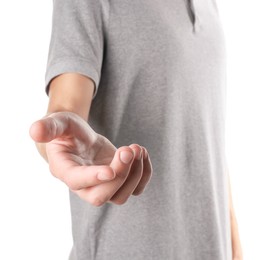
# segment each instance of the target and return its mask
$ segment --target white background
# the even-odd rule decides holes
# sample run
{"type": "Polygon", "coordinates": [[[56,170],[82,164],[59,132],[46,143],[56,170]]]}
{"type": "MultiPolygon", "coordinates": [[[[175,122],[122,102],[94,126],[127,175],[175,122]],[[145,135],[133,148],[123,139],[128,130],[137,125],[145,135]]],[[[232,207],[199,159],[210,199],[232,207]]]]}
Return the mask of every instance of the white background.
{"type": "MultiPolygon", "coordinates": [[[[47,104],[47,97],[44,91],[44,78],[51,26],[52,1],[16,1],[0,1],[0,73],[1,77],[0,108],[0,147],[0,184],[0,259],[27,259],[32,260],[67,259],[72,243],[68,194],[66,186],[50,175],[47,165],[37,152],[28,134],[31,123],[44,115],[47,104]]],[[[270,158],[271,138],[271,123],[270,119],[271,105],[271,79],[270,75],[271,61],[271,4],[269,0],[226,0],[218,0],[221,17],[223,21],[226,36],[228,56],[227,115],[227,154],[231,179],[233,199],[238,222],[245,260],[271,259],[270,241],[271,223],[270,201],[271,197],[271,162],[270,158]]]]}

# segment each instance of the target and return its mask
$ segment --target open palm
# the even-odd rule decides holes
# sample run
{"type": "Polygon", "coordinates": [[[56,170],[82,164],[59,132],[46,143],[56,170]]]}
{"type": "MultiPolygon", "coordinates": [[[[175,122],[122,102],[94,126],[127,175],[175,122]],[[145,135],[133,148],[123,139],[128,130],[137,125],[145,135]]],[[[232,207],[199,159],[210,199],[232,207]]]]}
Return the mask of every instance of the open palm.
{"type": "Polygon", "coordinates": [[[37,142],[41,142],[46,143],[46,152],[50,170],[53,175],[66,183],[70,189],[77,193],[82,198],[95,205],[99,206],[110,200],[118,204],[123,204],[133,192],[134,195],[141,193],[151,177],[152,169],[151,163],[146,148],[140,146],[136,144],[121,147],[118,149],[105,137],[95,132],[82,118],[75,114],[70,112],[56,112],[36,122],[31,126],[30,133],[31,137],[37,142]],[[145,154],[140,157],[140,153],[145,154]]]}

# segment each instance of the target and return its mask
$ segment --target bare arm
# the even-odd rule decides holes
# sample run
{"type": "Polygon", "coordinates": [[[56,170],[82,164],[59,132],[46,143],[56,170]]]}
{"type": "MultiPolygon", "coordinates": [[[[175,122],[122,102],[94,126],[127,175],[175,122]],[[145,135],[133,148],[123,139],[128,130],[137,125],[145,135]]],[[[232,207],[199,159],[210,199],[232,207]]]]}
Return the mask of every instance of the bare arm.
{"type": "MultiPolygon", "coordinates": [[[[77,73],[66,73],[58,76],[54,78],[51,82],[49,92],[49,101],[47,111],[47,115],[55,112],[66,111],[75,113],[87,121],[91,104],[92,99],[94,92],[95,86],[93,81],[89,78],[77,73]]],[[[35,143],[39,152],[46,161],[49,161],[46,154],[45,143],[35,143]]]]}
{"type": "Polygon", "coordinates": [[[40,153],[49,164],[50,171],[56,177],[61,180],[73,191],[80,197],[94,205],[99,206],[109,201],[118,204],[124,204],[130,195],[140,195],[151,178],[152,172],[152,165],[146,148],[137,144],[133,144],[117,148],[105,137],[96,132],[87,124],[89,112],[95,86],[91,79],[80,74],[72,73],[66,73],[58,76],[51,81],[47,114],[44,118],[33,123],[30,129],[30,135],[35,142],[40,153]]]}

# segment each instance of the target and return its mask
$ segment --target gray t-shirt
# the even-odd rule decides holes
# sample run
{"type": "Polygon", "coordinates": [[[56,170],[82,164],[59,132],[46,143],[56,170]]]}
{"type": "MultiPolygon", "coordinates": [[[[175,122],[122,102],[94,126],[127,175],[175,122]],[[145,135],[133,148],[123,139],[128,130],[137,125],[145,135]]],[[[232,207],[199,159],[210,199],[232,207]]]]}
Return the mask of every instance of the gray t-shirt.
{"type": "Polygon", "coordinates": [[[224,35],[215,0],[82,0],[54,0],[53,21],[47,68],[45,77],[47,90],[51,79],[64,72],[78,72],[93,79],[96,86],[90,113],[89,123],[96,132],[105,136],[117,147],[134,143],[145,146],[149,152],[153,167],[153,175],[144,192],[139,196],[131,196],[125,204],[119,205],[107,203],[99,208],[89,204],[70,191],[73,238],[74,243],[70,256],[70,260],[194,260],[231,260],[231,248],[225,149],[226,61],[224,35]]]}

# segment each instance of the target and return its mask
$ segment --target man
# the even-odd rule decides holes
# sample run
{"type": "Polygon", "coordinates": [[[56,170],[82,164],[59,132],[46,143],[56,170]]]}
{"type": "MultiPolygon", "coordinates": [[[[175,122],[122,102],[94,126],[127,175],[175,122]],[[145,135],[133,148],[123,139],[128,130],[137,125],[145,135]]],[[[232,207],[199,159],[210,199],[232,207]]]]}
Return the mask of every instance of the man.
{"type": "Polygon", "coordinates": [[[70,256],[70,260],[110,259],[123,260],[159,259],[208,260],[242,259],[242,253],[230,194],[224,142],[225,104],[225,56],[224,39],[215,1],[178,1],[146,0],[142,1],[56,0],[54,4],[52,33],[46,75],[46,89],[49,96],[49,103],[46,117],[34,123],[30,129],[30,133],[43,157],[48,161],[52,174],[66,183],[70,189],[74,244],[70,256]]]}

